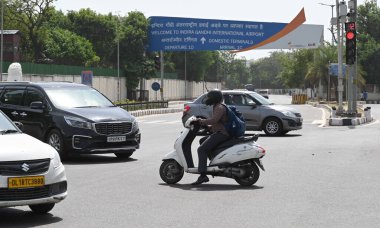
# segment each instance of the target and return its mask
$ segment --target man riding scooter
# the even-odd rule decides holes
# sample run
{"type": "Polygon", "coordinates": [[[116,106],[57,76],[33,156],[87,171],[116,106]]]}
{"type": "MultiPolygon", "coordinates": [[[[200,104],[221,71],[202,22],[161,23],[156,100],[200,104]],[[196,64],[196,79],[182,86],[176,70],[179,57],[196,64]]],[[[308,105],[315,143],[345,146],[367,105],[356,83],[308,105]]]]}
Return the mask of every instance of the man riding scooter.
{"type": "Polygon", "coordinates": [[[217,90],[212,90],[208,92],[205,104],[213,107],[213,114],[211,118],[207,119],[198,119],[196,120],[200,125],[205,126],[211,126],[211,130],[212,134],[199,146],[198,151],[198,156],[199,160],[198,167],[198,171],[200,175],[196,181],[191,184],[193,185],[197,185],[210,181],[206,174],[207,168],[207,162],[208,154],[216,148],[220,144],[230,139],[230,136],[224,126],[224,125],[228,120],[226,107],[222,104],[223,100],[223,96],[221,91],[217,90]]]}

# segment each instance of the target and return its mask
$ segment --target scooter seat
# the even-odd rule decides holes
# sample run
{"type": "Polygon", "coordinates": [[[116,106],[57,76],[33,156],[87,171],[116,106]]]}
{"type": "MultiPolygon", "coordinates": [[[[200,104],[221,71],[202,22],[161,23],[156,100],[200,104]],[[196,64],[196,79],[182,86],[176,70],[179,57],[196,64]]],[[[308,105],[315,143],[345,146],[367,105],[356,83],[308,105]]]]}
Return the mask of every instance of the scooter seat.
{"type": "Polygon", "coordinates": [[[252,136],[244,136],[237,138],[232,138],[228,140],[217,146],[211,154],[211,158],[210,159],[214,157],[224,150],[237,144],[244,143],[252,141],[257,141],[257,140],[259,136],[260,135],[256,134],[252,136]]]}

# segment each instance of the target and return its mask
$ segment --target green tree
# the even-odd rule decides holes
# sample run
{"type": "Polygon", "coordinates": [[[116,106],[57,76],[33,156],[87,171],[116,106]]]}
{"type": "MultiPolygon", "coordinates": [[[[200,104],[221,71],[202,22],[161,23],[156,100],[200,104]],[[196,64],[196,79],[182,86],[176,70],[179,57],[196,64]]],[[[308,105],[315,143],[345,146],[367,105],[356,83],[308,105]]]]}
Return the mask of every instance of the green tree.
{"type": "MultiPolygon", "coordinates": [[[[338,96],[337,91],[337,77],[330,77],[329,72],[329,64],[337,62],[338,57],[337,48],[336,46],[332,46],[330,43],[326,43],[326,46],[322,46],[317,49],[314,49],[314,57],[312,61],[307,64],[307,73],[305,79],[311,87],[315,87],[319,85],[319,81],[323,85],[327,87],[327,88],[332,86],[330,85],[334,85],[336,94],[335,93],[336,98],[338,96]]],[[[331,96],[330,91],[328,88],[327,93],[328,99],[329,101],[331,96]]]]}
{"type": "Polygon", "coordinates": [[[376,0],[370,0],[365,2],[365,4],[358,7],[358,16],[357,20],[358,26],[358,42],[357,40],[358,48],[358,60],[363,69],[366,73],[366,77],[367,83],[372,84],[380,84],[380,79],[378,75],[380,71],[380,64],[378,64],[380,61],[380,9],[377,5],[376,0]]]}
{"type": "Polygon", "coordinates": [[[53,14],[54,8],[52,5],[55,0],[35,0],[31,1],[27,0],[13,0],[8,2],[6,12],[9,12],[5,16],[5,21],[13,22],[14,28],[20,30],[24,36],[23,43],[23,56],[28,60],[32,61],[39,60],[45,58],[42,53],[43,47],[43,38],[44,36],[42,27],[44,26],[44,23],[48,22],[53,14]]]}
{"type": "Polygon", "coordinates": [[[283,88],[283,82],[281,79],[280,75],[282,68],[281,60],[286,53],[280,52],[274,52],[268,57],[259,59],[255,61],[250,63],[249,67],[250,73],[250,84],[252,84],[258,88],[283,88]]]}
{"type": "Polygon", "coordinates": [[[195,82],[204,81],[208,77],[207,74],[209,72],[210,68],[215,62],[215,60],[213,52],[207,51],[193,51],[189,52],[173,52],[172,55],[171,61],[175,64],[178,75],[180,79],[185,79],[185,53],[186,55],[186,80],[191,81],[197,81],[195,82]]]}
{"type": "Polygon", "coordinates": [[[309,62],[313,61],[314,54],[312,49],[299,49],[285,55],[281,59],[282,67],[281,77],[285,84],[289,88],[305,88],[305,77],[307,73],[307,66],[309,62]]]}
{"type": "Polygon", "coordinates": [[[93,49],[92,45],[89,41],[82,37],[70,31],[58,28],[53,30],[48,30],[46,37],[44,41],[44,53],[47,58],[52,59],[54,63],[59,64],[73,65],[92,66],[96,65],[99,60],[99,58],[93,49]]]}
{"type": "Polygon", "coordinates": [[[70,22],[69,27],[63,27],[85,38],[91,42],[97,55],[100,57],[100,66],[105,67],[117,67],[117,33],[122,31],[121,24],[118,17],[111,14],[106,15],[98,14],[90,9],[82,9],[77,12],[73,11],[69,11],[67,15],[68,21],[70,22]]]}
{"type": "Polygon", "coordinates": [[[148,21],[145,17],[143,13],[137,11],[133,11],[129,13],[127,17],[122,19],[121,24],[120,50],[120,58],[125,74],[127,78],[127,84],[128,88],[136,88],[140,79],[145,78],[149,78],[154,76],[156,71],[154,65],[153,59],[154,55],[146,55],[146,49],[148,42],[147,36],[148,26],[148,21]]]}
{"type": "Polygon", "coordinates": [[[249,77],[249,70],[247,66],[247,61],[244,59],[234,59],[230,64],[230,71],[226,78],[225,85],[227,88],[234,89],[244,88],[244,85],[248,83],[249,77]]]}

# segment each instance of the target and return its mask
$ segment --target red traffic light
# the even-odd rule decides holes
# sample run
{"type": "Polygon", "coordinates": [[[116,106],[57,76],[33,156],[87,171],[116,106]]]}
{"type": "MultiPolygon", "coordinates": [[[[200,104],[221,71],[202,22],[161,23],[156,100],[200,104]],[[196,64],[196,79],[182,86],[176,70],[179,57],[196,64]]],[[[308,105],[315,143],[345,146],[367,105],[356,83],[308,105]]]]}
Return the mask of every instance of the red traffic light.
{"type": "Polygon", "coordinates": [[[346,38],[349,40],[351,40],[355,38],[355,36],[354,32],[350,31],[349,30],[346,34],[346,38]]]}

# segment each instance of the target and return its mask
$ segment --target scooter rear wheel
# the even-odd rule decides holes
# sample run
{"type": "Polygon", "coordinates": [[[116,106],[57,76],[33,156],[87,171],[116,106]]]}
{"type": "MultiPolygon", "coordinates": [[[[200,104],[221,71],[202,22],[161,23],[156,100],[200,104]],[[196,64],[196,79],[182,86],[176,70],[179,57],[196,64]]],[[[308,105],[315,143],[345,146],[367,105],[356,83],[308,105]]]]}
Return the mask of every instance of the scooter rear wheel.
{"type": "Polygon", "coordinates": [[[244,167],[246,170],[247,174],[246,176],[242,178],[240,177],[236,177],[235,180],[238,183],[243,186],[251,186],[257,182],[259,178],[260,174],[260,170],[259,169],[255,163],[251,163],[250,165],[245,165],[244,167]]]}
{"type": "Polygon", "coordinates": [[[172,159],[168,160],[166,160],[161,164],[160,169],[160,176],[162,180],[168,184],[174,184],[180,181],[182,178],[184,174],[184,170],[182,166],[178,164],[178,162],[172,159]]]}

